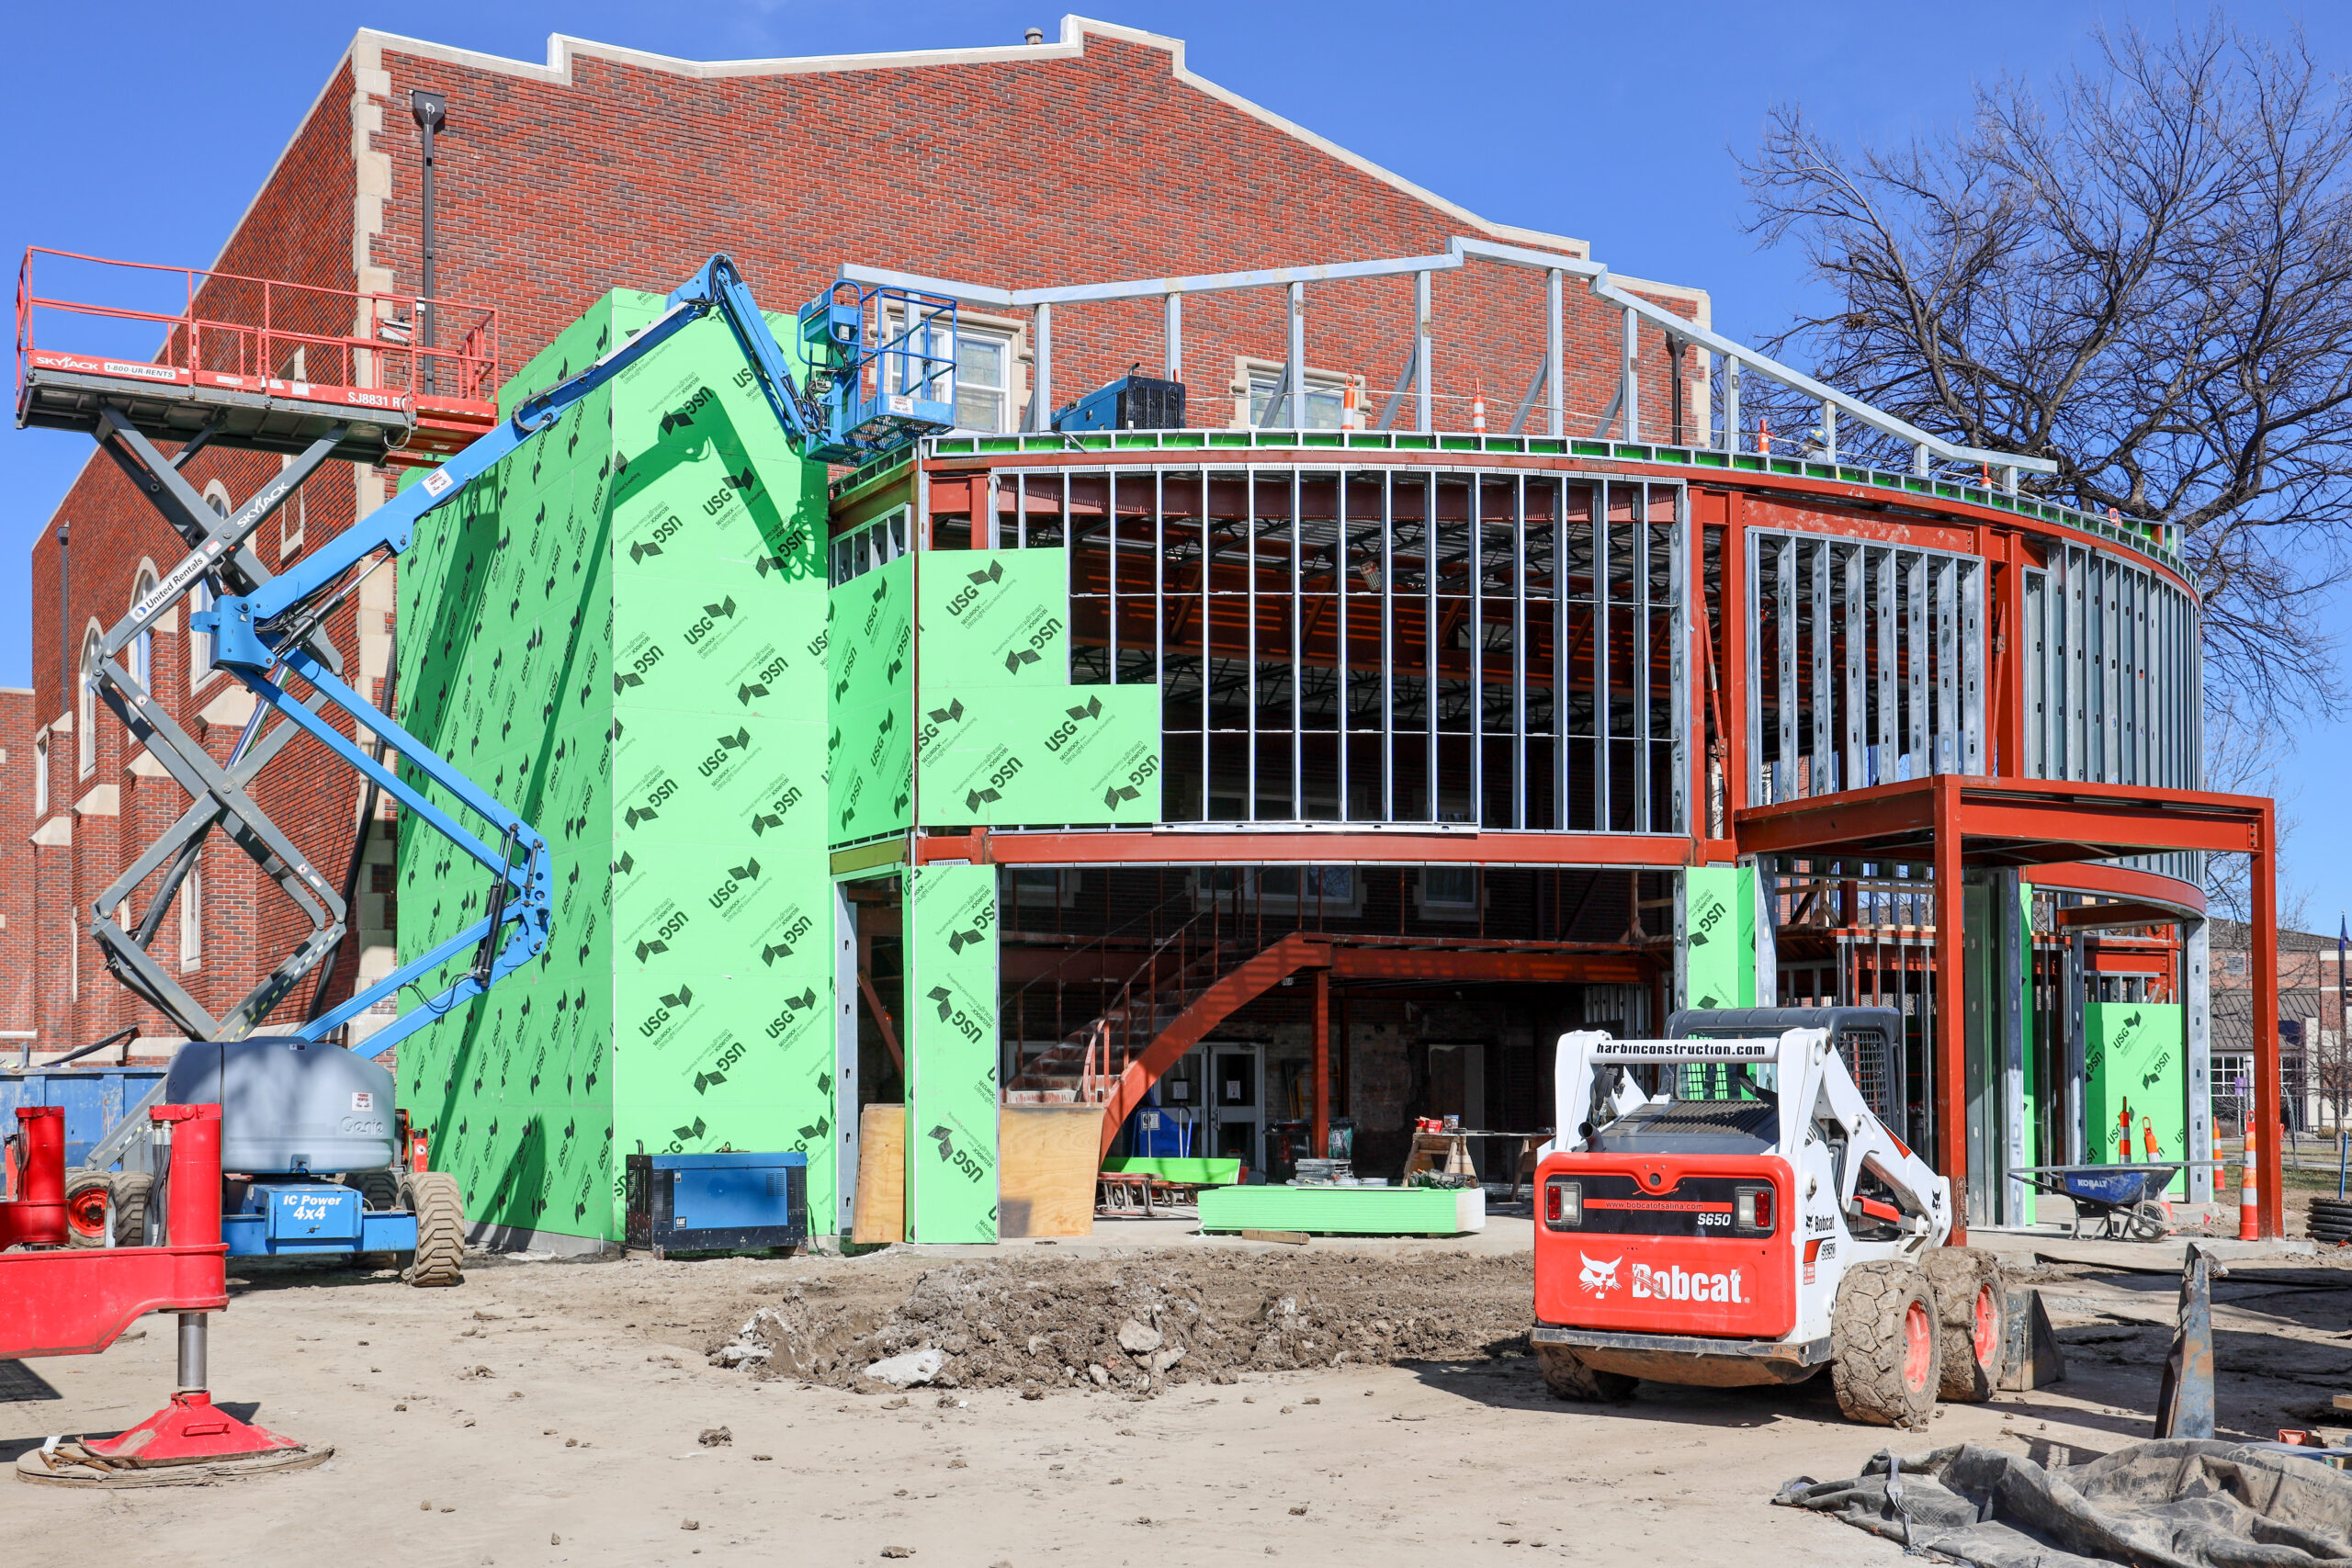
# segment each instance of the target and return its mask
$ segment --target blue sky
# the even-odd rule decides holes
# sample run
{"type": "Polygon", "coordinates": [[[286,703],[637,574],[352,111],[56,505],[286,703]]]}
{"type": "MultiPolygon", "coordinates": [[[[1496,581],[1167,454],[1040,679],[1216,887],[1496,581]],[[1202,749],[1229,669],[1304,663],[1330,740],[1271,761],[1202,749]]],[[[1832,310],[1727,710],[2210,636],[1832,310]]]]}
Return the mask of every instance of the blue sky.
{"type": "MultiPolygon", "coordinates": [[[[1882,141],[1935,129],[1965,110],[1973,84],[2012,73],[2042,74],[2079,55],[2100,19],[2170,27],[2173,6],[1985,0],[1962,7],[1878,3],[1769,6],[1706,1],[1645,8],[1565,0],[1535,5],[1122,3],[1093,0],[1104,18],[1186,39],[1192,68],[1494,220],[1577,235],[1620,271],[1710,288],[1720,330],[1751,339],[1774,331],[1804,298],[1799,257],[1753,248],[1735,156],[1751,148],[1774,99],[1795,99],[1841,136],[1882,141]]],[[[13,153],[0,187],[0,254],[14,260],[28,243],[178,265],[209,263],[359,25],[538,62],[554,30],[700,60],[1017,42],[1033,24],[1057,36],[1061,12],[1038,4],[770,0],[679,7],[511,0],[507,3],[169,6],[130,0],[90,13],[74,6],[16,7],[5,28],[12,86],[0,99],[0,143],[13,153]]],[[[90,448],[77,436],[0,429],[0,685],[29,682],[28,551],[90,448]]],[[[2332,780],[2352,775],[2352,729],[2316,720],[2298,732],[2279,784],[2289,816],[2302,818],[2287,868],[2323,928],[2352,897],[2352,837],[2325,830],[2332,780]]],[[[2301,16],[2324,62],[2352,71],[2352,17],[2332,8],[2227,7],[2248,29],[2281,32],[2301,16]]]]}

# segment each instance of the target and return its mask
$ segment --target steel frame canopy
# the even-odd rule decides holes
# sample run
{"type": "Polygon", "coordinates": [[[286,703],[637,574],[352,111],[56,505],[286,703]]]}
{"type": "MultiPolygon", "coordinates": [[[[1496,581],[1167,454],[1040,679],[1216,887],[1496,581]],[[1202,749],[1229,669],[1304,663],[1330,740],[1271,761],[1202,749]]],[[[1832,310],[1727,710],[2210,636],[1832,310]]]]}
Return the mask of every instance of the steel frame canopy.
{"type": "MultiPolygon", "coordinates": [[[[1931,863],[1937,890],[1959,887],[1965,868],[2029,868],[2165,852],[2249,854],[2251,860],[2256,1123],[2266,1131],[2257,1143],[2259,1230],[2267,1238],[2284,1234],[2279,1141],[2275,804],[2266,797],[2059,781],[2001,779],[1945,773],[1911,781],[1742,809],[1733,817],[1740,853],[1931,863]]],[[[1964,922],[1938,914],[1934,937],[1939,984],[1948,992],[1936,1008],[1936,1051],[1940,1082],[1965,1081],[1964,922]]],[[[1937,1100],[1938,1145],[1957,1190],[1967,1186],[1966,1095],[1946,1094],[1937,1100]]]]}
{"type": "Polygon", "coordinates": [[[1623,418],[1628,443],[1643,439],[1635,353],[1637,322],[1647,321],[1673,340],[1723,357],[1729,375],[1720,450],[1740,449],[1739,380],[1743,369],[1762,375],[1822,405],[1828,460],[1836,461],[1838,414],[1912,447],[1916,473],[1927,474],[1932,461],[2003,469],[2006,490],[2015,494],[2019,472],[2056,473],[2052,459],[1958,446],[1838,390],[1617,285],[1606,266],[1582,258],[1465,236],[1453,236],[1444,254],[1013,290],[848,264],[840,272],[843,281],[922,291],[976,304],[1035,310],[1035,321],[1034,388],[1026,429],[1043,430],[1052,411],[1052,311],[1057,305],[1159,298],[1164,299],[1167,378],[1182,380],[1182,301],[1187,294],[1275,288],[1289,291],[1288,354],[1281,396],[1290,400],[1293,428],[1306,428],[1304,288],[1314,283],[1405,276],[1416,278],[1415,335],[1410,359],[1378,427],[1385,429],[1408,383],[1417,389],[1419,429],[1432,429],[1430,278],[1434,273],[1459,269],[1474,259],[1542,272],[1547,277],[1545,353],[1510,427],[1515,433],[1545,388],[1550,435],[1566,435],[1562,292],[1565,278],[1580,277],[1595,297],[1621,310],[1624,344],[1617,394],[1602,416],[1601,431],[1623,418]]]}

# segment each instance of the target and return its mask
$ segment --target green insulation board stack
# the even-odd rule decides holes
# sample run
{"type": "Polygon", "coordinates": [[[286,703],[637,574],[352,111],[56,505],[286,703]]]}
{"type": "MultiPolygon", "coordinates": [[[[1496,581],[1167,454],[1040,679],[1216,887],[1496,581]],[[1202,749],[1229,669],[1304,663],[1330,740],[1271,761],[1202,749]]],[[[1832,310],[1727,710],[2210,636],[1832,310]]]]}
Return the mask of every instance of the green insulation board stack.
{"type": "Polygon", "coordinates": [[[1211,1187],[1198,1194],[1200,1229],[1211,1233],[1261,1230],[1336,1235],[1451,1235],[1484,1231],[1486,1219],[1485,1194],[1481,1188],[1385,1188],[1269,1185],[1211,1187]]]}
{"type": "MultiPolygon", "coordinates": [[[[750,380],[725,325],[706,319],[619,377],[424,521],[400,563],[398,701],[410,728],[544,834],[553,857],[554,935],[541,958],[400,1047],[401,1103],[431,1131],[433,1163],[458,1175],[473,1222],[607,1241],[620,1235],[623,1153],[805,1150],[812,1230],[836,1212],[826,760],[824,470],[797,457],[750,380]]],[[[401,954],[413,958],[481,915],[491,878],[433,832],[402,820],[397,882],[401,954]]],[[[617,290],[589,310],[507,384],[501,406],[579,370],[662,309],[660,297],[617,290]]]]}

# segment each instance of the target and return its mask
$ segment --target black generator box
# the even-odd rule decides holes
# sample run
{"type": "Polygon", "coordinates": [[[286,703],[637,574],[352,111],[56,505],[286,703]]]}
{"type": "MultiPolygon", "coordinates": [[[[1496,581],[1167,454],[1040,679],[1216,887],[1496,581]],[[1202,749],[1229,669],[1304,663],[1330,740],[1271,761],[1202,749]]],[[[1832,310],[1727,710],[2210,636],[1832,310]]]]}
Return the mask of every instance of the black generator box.
{"type": "Polygon", "coordinates": [[[1077,400],[1054,417],[1053,429],[1066,433],[1121,430],[1182,429],[1185,424],[1185,387],[1180,382],[1129,374],[1077,400]]]}
{"type": "Polygon", "coordinates": [[[626,1158],[626,1246],[651,1250],[658,1258],[669,1252],[799,1247],[808,1242],[807,1156],[801,1153],[629,1154],[626,1158]]]}

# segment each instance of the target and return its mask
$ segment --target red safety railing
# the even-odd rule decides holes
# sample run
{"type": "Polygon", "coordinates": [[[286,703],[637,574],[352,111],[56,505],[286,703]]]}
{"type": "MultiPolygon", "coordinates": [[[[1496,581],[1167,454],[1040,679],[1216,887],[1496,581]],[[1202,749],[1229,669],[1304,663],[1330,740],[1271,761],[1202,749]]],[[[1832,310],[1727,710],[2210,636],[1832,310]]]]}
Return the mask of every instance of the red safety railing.
{"type": "Polygon", "coordinates": [[[21,405],[28,368],[47,367],[120,375],[130,379],[255,390],[361,407],[396,407],[420,422],[436,411],[464,414],[495,402],[500,373],[496,310],[446,299],[322,288],[210,271],[114,260],[31,246],[20,265],[16,301],[17,395],[21,405]],[[72,295],[44,295],[36,280],[36,259],[48,278],[62,273],[72,295]],[[426,321],[434,322],[433,344],[423,343],[426,321]]]}

